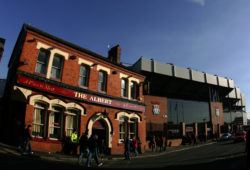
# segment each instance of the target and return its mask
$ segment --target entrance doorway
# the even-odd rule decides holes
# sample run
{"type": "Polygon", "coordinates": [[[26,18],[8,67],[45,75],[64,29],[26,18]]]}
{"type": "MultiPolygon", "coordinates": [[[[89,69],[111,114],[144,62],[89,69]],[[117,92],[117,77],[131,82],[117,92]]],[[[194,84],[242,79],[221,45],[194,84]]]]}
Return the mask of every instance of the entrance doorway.
{"type": "Polygon", "coordinates": [[[106,123],[102,120],[98,120],[94,122],[92,129],[92,134],[94,134],[98,136],[98,143],[100,154],[109,154],[108,145],[108,138],[107,140],[108,134],[107,136],[108,132],[107,127],[106,128],[106,123]]]}

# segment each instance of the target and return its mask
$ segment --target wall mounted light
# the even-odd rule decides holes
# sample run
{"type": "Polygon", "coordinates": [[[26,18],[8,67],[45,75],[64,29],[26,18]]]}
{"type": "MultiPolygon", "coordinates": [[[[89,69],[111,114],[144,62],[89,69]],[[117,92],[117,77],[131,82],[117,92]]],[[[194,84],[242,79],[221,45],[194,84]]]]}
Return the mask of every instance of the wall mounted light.
{"type": "Polygon", "coordinates": [[[27,40],[29,42],[33,42],[37,40],[38,39],[35,38],[27,40]]]}
{"type": "Polygon", "coordinates": [[[71,60],[74,60],[78,57],[75,55],[73,55],[69,57],[71,60]]]}
{"type": "Polygon", "coordinates": [[[117,74],[117,71],[115,70],[111,73],[113,74],[117,74]]]}
{"type": "Polygon", "coordinates": [[[26,59],[24,59],[24,60],[19,62],[19,66],[28,65],[28,63],[26,59]]]}

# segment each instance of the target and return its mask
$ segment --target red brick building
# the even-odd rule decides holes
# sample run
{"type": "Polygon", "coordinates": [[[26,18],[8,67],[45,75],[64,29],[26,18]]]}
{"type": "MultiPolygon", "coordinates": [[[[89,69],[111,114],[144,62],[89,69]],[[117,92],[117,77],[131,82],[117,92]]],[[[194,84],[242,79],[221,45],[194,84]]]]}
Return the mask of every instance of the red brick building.
{"type": "Polygon", "coordinates": [[[142,149],[145,145],[145,140],[146,136],[145,131],[144,112],[145,110],[144,97],[142,93],[142,87],[145,77],[123,65],[120,62],[121,49],[119,45],[112,48],[109,52],[108,58],[102,56],[91,51],[78,46],[56,37],[31,26],[24,24],[18,38],[9,63],[9,69],[4,99],[4,110],[2,126],[4,126],[5,139],[13,143],[17,143],[24,124],[28,124],[32,125],[32,132],[33,138],[31,142],[33,150],[55,152],[61,152],[74,129],[78,131],[79,135],[83,133],[88,128],[90,136],[93,133],[98,134],[100,140],[104,139],[106,147],[111,154],[118,154],[123,153],[123,141],[126,136],[133,137],[139,137],[142,142],[142,149]]]}

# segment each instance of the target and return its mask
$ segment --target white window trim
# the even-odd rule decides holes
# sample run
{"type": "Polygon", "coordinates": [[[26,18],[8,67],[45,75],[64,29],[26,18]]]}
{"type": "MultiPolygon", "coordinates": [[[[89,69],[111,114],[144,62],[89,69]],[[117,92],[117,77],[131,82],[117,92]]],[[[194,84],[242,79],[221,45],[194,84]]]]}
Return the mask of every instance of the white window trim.
{"type": "MultiPolygon", "coordinates": [[[[68,60],[69,56],[69,53],[62,51],[56,48],[55,48],[51,50],[50,49],[50,54],[48,62],[46,77],[47,78],[49,79],[51,76],[51,71],[53,60],[55,54],[57,54],[65,58],[64,59],[64,60],[68,60]]],[[[40,50],[41,48],[46,49],[48,49],[52,47],[53,46],[50,46],[40,42],[39,43],[38,41],[37,46],[36,48],[40,50]]]]}
{"type": "Polygon", "coordinates": [[[94,63],[90,61],[80,58],[79,57],[78,62],[79,65],[84,64],[90,66],[91,70],[93,67],[91,67],[94,63]]]}
{"type": "Polygon", "coordinates": [[[100,70],[105,71],[109,76],[110,74],[110,69],[106,67],[99,65],[97,65],[97,71],[102,71],[100,70]]]}
{"type": "Polygon", "coordinates": [[[137,99],[132,99],[131,96],[131,86],[130,86],[132,81],[137,83],[139,86],[140,80],[133,77],[128,77],[130,76],[122,73],[120,73],[120,78],[122,82],[122,79],[127,79],[128,81],[127,80],[128,85],[127,94],[128,92],[128,97],[126,97],[130,100],[135,100],[137,99]]]}

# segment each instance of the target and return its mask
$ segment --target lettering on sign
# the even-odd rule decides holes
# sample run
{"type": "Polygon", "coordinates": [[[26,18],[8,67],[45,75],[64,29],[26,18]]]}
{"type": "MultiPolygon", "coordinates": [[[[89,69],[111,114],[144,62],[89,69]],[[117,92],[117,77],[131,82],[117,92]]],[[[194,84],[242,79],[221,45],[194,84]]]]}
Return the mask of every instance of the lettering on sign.
{"type": "Polygon", "coordinates": [[[111,99],[103,97],[100,97],[96,95],[92,95],[64,88],[53,85],[36,80],[27,77],[21,76],[19,76],[18,79],[18,83],[29,87],[37,89],[55,94],[56,94],[69,97],[72,98],[77,99],[88,102],[92,103],[96,103],[102,105],[108,106],[125,109],[142,112],[145,112],[145,106],[130,103],[111,99]]]}

